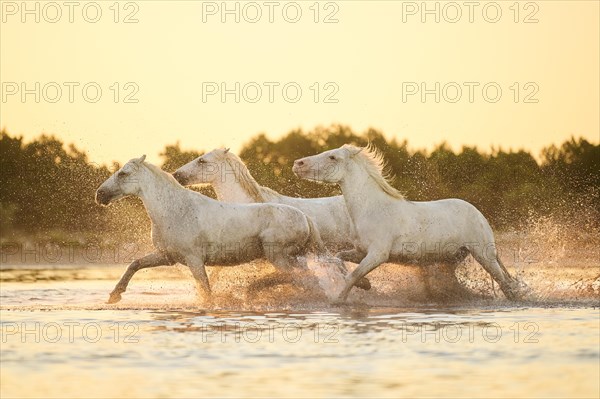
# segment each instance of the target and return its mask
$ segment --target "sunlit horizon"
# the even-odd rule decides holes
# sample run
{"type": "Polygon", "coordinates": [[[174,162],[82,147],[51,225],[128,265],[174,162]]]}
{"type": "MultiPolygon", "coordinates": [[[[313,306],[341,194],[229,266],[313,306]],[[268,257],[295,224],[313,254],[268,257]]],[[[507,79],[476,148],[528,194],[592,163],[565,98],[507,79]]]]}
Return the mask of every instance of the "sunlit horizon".
{"type": "Polygon", "coordinates": [[[509,3],[501,3],[502,19],[491,24],[478,10],[470,23],[465,9],[461,20],[451,24],[448,10],[437,24],[431,15],[423,24],[420,13],[405,9],[410,2],[336,2],[337,10],[322,2],[318,17],[308,3],[301,3],[303,19],[289,24],[276,12],[273,24],[266,19],[252,24],[243,13],[238,24],[231,16],[222,24],[220,14],[202,8],[212,2],[179,2],[164,8],[159,1],[137,3],[138,10],[121,8],[117,17],[105,2],[101,21],[89,24],[75,12],[73,22],[34,22],[30,15],[24,24],[18,11],[4,12],[0,45],[3,93],[0,125],[13,135],[23,135],[28,141],[45,132],[88,152],[89,160],[100,163],[122,162],[145,153],[151,162],[160,162],[158,154],[166,145],[179,142],[184,149],[206,150],[223,146],[238,150],[252,137],[262,132],[274,140],[294,129],[311,130],[318,126],[344,125],[361,134],[370,127],[382,132],[388,139],[407,140],[412,149],[430,149],[444,141],[457,151],[465,144],[487,151],[491,148],[526,149],[537,157],[544,146],[561,143],[573,136],[597,142],[599,134],[599,38],[597,2],[539,2],[537,10],[521,7],[517,16],[509,3]],[[103,94],[97,103],[84,100],[82,90],[88,83],[101,88],[103,94]],[[234,94],[211,93],[216,89],[233,90],[239,82],[238,103],[234,94]],[[433,94],[412,93],[423,84],[424,90],[438,90],[439,103],[433,94]],[[489,98],[500,87],[502,96],[495,102],[484,98],[487,84],[489,98]],[[21,98],[21,89],[34,90],[38,82],[39,103],[33,93],[21,98]],[[75,82],[73,103],[69,101],[68,82],[75,82]],[[287,100],[282,91],[286,84],[292,84],[287,100]],[[298,101],[292,98],[297,87],[303,91],[298,101]],[[274,85],[273,102],[269,98],[269,82],[274,85]],[[469,84],[475,84],[472,102],[469,98],[469,84]],[[137,23],[122,23],[131,14],[137,23]],[[55,102],[57,84],[63,95],[55,102]],[[257,86],[263,95],[255,102],[257,86]],[[336,23],[324,23],[329,15],[336,23]],[[167,32],[155,26],[170,26],[167,32]],[[463,92],[456,102],[457,88],[463,92]]]}

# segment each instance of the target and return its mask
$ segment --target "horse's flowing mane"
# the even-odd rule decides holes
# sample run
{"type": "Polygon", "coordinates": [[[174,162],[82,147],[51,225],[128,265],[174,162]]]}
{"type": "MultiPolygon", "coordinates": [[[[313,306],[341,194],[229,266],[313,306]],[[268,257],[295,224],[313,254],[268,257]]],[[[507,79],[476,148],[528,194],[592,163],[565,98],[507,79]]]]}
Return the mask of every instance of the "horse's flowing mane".
{"type": "Polygon", "coordinates": [[[244,163],[237,155],[228,151],[221,154],[224,160],[225,160],[235,173],[239,183],[246,193],[257,202],[268,202],[264,195],[273,194],[277,194],[272,190],[262,186],[255,180],[244,163]]]}
{"type": "Polygon", "coordinates": [[[383,156],[379,150],[370,143],[365,147],[359,147],[349,144],[345,144],[342,148],[346,149],[352,154],[352,158],[362,166],[368,174],[386,194],[398,199],[406,199],[398,190],[391,186],[390,182],[391,176],[383,156]]]}
{"type": "Polygon", "coordinates": [[[164,171],[157,166],[147,162],[142,162],[142,165],[146,167],[150,172],[158,178],[174,186],[178,187],[182,187],[177,181],[171,174],[164,171]]]}

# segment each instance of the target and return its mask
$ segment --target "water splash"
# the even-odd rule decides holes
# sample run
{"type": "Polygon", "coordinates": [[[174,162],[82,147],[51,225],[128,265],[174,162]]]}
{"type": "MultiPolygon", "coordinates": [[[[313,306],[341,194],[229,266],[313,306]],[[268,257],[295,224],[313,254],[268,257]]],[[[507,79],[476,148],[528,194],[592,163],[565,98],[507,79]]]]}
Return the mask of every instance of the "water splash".
{"type": "MultiPolygon", "coordinates": [[[[345,284],[344,276],[331,258],[316,258],[309,256],[307,260],[308,271],[295,282],[249,292],[249,286],[274,272],[274,267],[264,260],[233,267],[207,267],[214,296],[210,302],[197,296],[194,281],[188,268],[184,266],[162,267],[140,271],[134,278],[121,303],[107,306],[105,300],[124,270],[126,265],[104,264],[1,265],[0,278],[2,285],[2,309],[43,308],[156,308],[160,309],[181,308],[264,310],[269,309],[328,309],[345,284]]],[[[526,301],[543,306],[552,306],[562,303],[576,303],[600,305],[600,235],[573,220],[567,223],[553,218],[536,218],[520,230],[497,234],[498,250],[508,271],[531,288],[532,294],[526,301]]],[[[353,306],[420,306],[426,304],[510,304],[480,265],[469,257],[455,272],[456,278],[443,266],[422,267],[393,264],[383,264],[368,275],[372,288],[369,292],[353,288],[348,299],[353,306]]],[[[358,265],[346,262],[350,272],[358,265]]]]}
{"type": "Polygon", "coordinates": [[[340,260],[333,257],[328,257],[310,258],[307,261],[307,266],[317,279],[320,287],[326,296],[331,300],[335,299],[345,286],[345,277],[340,268],[340,260]]]}

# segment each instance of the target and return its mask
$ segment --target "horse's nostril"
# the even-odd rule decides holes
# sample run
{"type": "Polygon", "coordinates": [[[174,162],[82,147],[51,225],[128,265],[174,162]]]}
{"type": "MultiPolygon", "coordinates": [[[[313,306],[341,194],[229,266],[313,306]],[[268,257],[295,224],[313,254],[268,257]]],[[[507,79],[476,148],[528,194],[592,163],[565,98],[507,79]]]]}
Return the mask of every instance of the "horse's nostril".
{"type": "Polygon", "coordinates": [[[106,204],[106,192],[102,190],[98,190],[96,193],[96,201],[97,203],[102,205],[106,204]]]}
{"type": "Polygon", "coordinates": [[[172,174],[172,175],[178,182],[179,184],[184,185],[188,182],[186,180],[185,178],[181,172],[177,171],[172,174]]]}
{"type": "Polygon", "coordinates": [[[298,160],[296,161],[295,162],[297,166],[302,166],[304,165],[304,161],[300,160],[298,160]]]}

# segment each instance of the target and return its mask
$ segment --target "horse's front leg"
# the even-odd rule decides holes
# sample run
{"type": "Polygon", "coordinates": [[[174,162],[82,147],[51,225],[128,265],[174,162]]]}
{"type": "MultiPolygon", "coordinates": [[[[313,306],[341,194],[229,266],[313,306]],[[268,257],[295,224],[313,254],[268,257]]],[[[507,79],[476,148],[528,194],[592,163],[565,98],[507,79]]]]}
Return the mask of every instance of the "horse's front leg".
{"type": "Polygon", "coordinates": [[[107,303],[115,303],[121,301],[121,294],[126,291],[129,282],[135,273],[140,270],[146,268],[174,264],[163,252],[155,251],[139,259],[135,260],[129,265],[119,281],[111,293],[107,303]]]}
{"type": "MultiPolygon", "coordinates": [[[[363,258],[365,257],[366,253],[355,249],[351,250],[343,251],[336,253],[335,257],[341,260],[338,266],[345,278],[349,272],[348,271],[343,261],[348,261],[354,263],[360,263],[363,258]]],[[[370,290],[371,286],[370,282],[366,277],[361,279],[356,282],[356,287],[360,288],[364,290],[370,290]]]]}
{"type": "Polygon", "coordinates": [[[193,259],[187,259],[186,263],[192,273],[193,276],[196,281],[198,291],[201,291],[205,299],[210,299],[212,293],[211,290],[203,259],[197,258],[193,259]]]}
{"type": "Polygon", "coordinates": [[[339,295],[336,302],[341,303],[345,302],[350,291],[355,284],[371,271],[384,262],[389,258],[389,250],[370,250],[365,257],[360,263],[358,267],[347,277],[345,286],[339,295]]]}

